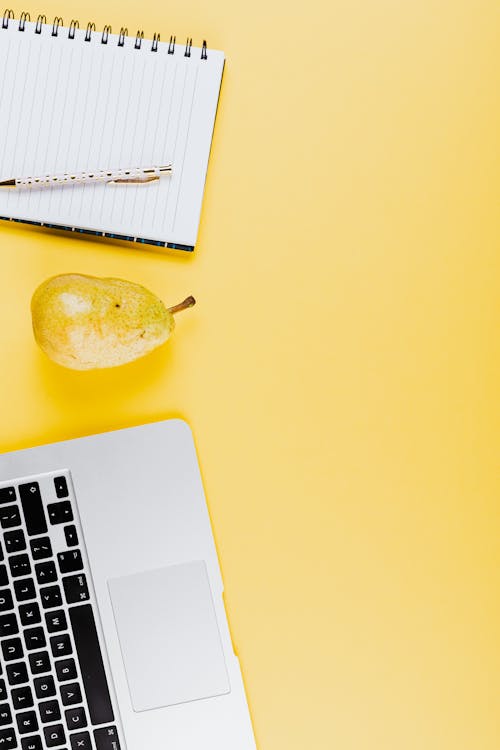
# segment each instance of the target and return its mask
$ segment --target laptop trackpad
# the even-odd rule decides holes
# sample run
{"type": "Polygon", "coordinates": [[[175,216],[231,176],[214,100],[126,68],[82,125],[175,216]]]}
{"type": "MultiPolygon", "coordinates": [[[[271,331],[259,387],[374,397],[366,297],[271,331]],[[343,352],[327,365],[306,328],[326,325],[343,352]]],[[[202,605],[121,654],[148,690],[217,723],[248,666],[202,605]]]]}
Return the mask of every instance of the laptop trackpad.
{"type": "Polygon", "coordinates": [[[138,712],[221,695],[231,692],[205,562],[197,561],[116,579],[108,582],[133,708],[138,712]]]}

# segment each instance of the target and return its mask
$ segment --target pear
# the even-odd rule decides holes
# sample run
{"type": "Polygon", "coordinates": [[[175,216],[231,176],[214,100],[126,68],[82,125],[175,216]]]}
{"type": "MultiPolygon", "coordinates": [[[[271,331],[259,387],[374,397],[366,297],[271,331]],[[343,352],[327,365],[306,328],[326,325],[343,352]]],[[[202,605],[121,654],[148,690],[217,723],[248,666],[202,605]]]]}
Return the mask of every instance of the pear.
{"type": "Polygon", "coordinates": [[[56,363],[70,369],[83,370],[115,367],[135,360],[147,354],[161,345],[169,338],[175,327],[174,314],[194,305],[194,297],[189,297],[179,304],[167,309],[159,298],[141,285],[116,278],[100,278],[76,274],[66,274],[50,278],[39,286],[33,295],[31,306],[34,336],[41,349],[56,363]]]}

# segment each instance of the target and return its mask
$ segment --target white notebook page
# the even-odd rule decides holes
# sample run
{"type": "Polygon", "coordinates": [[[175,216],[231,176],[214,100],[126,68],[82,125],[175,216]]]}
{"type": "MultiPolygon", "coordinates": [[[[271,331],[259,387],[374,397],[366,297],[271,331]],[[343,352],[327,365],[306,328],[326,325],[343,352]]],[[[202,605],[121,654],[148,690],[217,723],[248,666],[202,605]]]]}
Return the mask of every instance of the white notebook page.
{"type": "Polygon", "coordinates": [[[102,32],[92,32],[91,42],[85,41],[85,30],[78,30],[71,40],[67,28],[59,27],[57,37],[52,36],[52,25],[42,25],[40,34],[35,33],[35,23],[26,23],[24,32],[19,30],[19,21],[10,19],[8,29],[0,28],[0,180],[21,177],[69,172],[173,164],[173,174],[147,186],[109,186],[98,183],[33,189],[0,189],[0,216],[160,242],[192,248],[196,241],[208,160],[225,57],[221,51],[207,50],[207,59],[202,59],[202,48],[191,47],[191,57],[185,57],[185,45],[176,45],[174,54],[168,54],[168,43],[160,43],[154,53],[151,41],[143,40],[140,50],[135,48],[135,39],[128,37],[120,47],[117,35],[110,35],[107,44],[102,44],[102,32]]]}

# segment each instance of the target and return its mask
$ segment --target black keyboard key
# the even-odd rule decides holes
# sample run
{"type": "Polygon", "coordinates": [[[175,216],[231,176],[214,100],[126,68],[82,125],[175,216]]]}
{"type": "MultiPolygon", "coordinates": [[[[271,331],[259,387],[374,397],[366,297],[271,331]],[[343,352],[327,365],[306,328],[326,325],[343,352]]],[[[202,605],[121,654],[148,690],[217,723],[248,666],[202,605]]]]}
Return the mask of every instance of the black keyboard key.
{"type": "Polygon", "coordinates": [[[50,522],[53,525],[72,522],[73,520],[73,514],[71,504],[69,501],[62,501],[64,502],[54,503],[47,506],[50,522]]]}
{"type": "Polygon", "coordinates": [[[18,506],[13,505],[11,506],[3,506],[0,510],[0,524],[2,527],[2,529],[8,529],[16,527],[21,525],[21,518],[18,506]]]}
{"type": "Polygon", "coordinates": [[[4,559],[4,553],[2,545],[0,543],[0,561],[3,561],[4,559]]]}
{"type": "Polygon", "coordinates": [[[37,578],[38,583],[42,585],[55,582],[58,578],[58,576],[55,564],[53,561],[49,560],[49,561],[42,562],[35,565],[35,570],[37,578]]]}
{"type": "Polygon", "coordinates": [[[30,544],[33,558],[35,561],[44,559],[51,558],[53,554],[50,539],[47,537],[43,537],[38,539],[30,540],[30,544]]]}
{"type": "Polygon", "coordinates": [[[0,705],[0,726],[4,726],[8,725],[12,723],[12,716],[9,704],[5,703],[0,705]]]}
{"type": "Polygon", "coordinates": [[[1,564],[3,565],[0,565],[0,586],[8,586],[9,584],[9,578],[6,565],[1,564]]]}
{"type": "Polygon", "coordinates": [[[42,723],[46,724],[61,720],[61,713],[59,705],[56,699],[50,701],[46,701],[39,704],[39,708],[40,716],[42,723]]]}
{"type": "Polygon", "coordinates": [[[57,554],[61,574],[71,573],[83,570],[84,566],[80,550],[74,550],[57,554]]]}
{"type": "Polygon", "coordinates": [[[58,607],[60,607],[62,603],[62,598],[61,591],[59,586],[51,586],[44,588],[40,589],[40,594],[43,608],[48,609],[58,607]]]}
{"type": "Polygon", "coordinates": [[[16,635],[19,631],[16,615],[14,613],[0,616],[0,638],[16,635]]]}
{"type": "Polygon", "coordinates": [[[30,600],[36,598],[36,592],[35,585],[33,579],[29,578],[26,579],[14,581],[14,588],[16,596],[17,601],[20,602],[30,600]]]}
{"type": "Polygon", "coordinates": [[[16,715],[17,722],[20,735],[21,734],[29,734],[38,730],[38,723],[36,713],[33,711],[28,711],[16,715]]]}
{"type": "Polygon", "coordinates": [[[0,591],[0,612],[11,611],[14,607],[13,599],[10,589],[4,589],[0,591]]]}
{"type": "Polygon", "coordinates": [[[56,695],[56,691],[54,679],[51,675],[48,675],[34,679],[34,684],[35,692],[38,699],[42,699],[51,697],[56,695]]]}
{"type": "Polygon", "coordinates": [[[11,486],[12,487],[4,487],[0,489],[0,504],[10,503],[16,501],[16,495],[15,488],[11,486]]]}
{"type": "Polygon", "coordinates": [[[11,686],[16,686],[28,682],[29,680],[28,674],[26,666],[24,662],[17,662],[19,663],[9,664],[6,666],[6,670],[8,681],[11,686]]]}
{"type": "Polygon", "coordinates": [[[51,666],[50,659],[49,655],[47,651],[40,652],[29,654],[29,658],[30,668],[33,675],[37,675],[49,672],[51,672],[51,666]]]}
{"type": "Polygon", "coordinates": [[[56,661],[55,664],[56,672],[59,682],[63,682],[76,679],[77,677],[77,672],[76,665],[74,659],[64,659],[66,660],[56,661]]]}
{"type": "Polygon", "coordinates": [[[60,690],[62,702],[64,706],[69,706],[78,704],[82,703],[82,696],[80,687],[79,683],[71,683],[60,686],[60,690]]]}
{"type": "Polygon", "coordinates": [[[82,606],[70,608],[69,612],[77,654],[80,666],[92,724],[101,724],[113,722],[114,716],[95,622],[92,606],[87,604],[82,606]]]}
{"type": "Polygon", "coordinates": [[[43,504],[38,483],[34,482],[29,484],[19,485],[19,491],[25,520],[28,533],[31,536],[47,533],[47,526],[43,504]]]}
{"type": "Polygon", "coordinates": [[[121,750],[121,746],[119,740],[117,728],[113,726],[111,727],[102,728],[94,730],[94,737],[97,750],[121,750]]]}
{"type": "Polygon", "coordinates": [[[11,694],[13,705],[15,710],[24,710],[33,707],[34,703],[31,689],[28,685],[14,690],[13,689],[11,694]]]}
{"type": "Polygon", "coordinates": [[[67,630],[68,629],[66,616],[64,610],[57,610],[45,614],[47,628],[49,633],[53,633],[67,630]]]}
{"type": "Polygon", "coordinates": [[[59,747],[65,743],[66,739],[64,727],[60,724],[48,727],[44,727],[44,731],[45,741],[48,748],[59,747]]]}
{"type": "Polygon", "coordinates": [[[54,483],[57,497],[62,498],[68,497],[69,493],[68,490],[67,481],[65,476],[59,476],[54,479],[54,483]]]}
{"type": "Polygon", "coordinates": [[[23,626],[29,626],[34,625],[41,622],[40,610],[37,602],[32,602],[28,604],[21,604],[18,609],[20,617],[21,622],[23,626]]]}
{"type": "Polygon", "coordinates": [[[69,731],[83,729],[87,727],[88,723],[85,711],[83,707],[79,707],[66,710],[65,713],[66,723],[69,731]]]}
{"type": "Polygon", "coordinates": [[[31,567],[29,558],[27,554],[21,554],[17,555],[14,555],[9,558],[9,563],[11,574],[13,578],[17,578],[29,575],[31,574],[31,567]]]}
{"type": "Polygon", "coordinates": [[[57,635],[50,638],[50,642],[53,655],[55,658],[60,657],[68,656],[72,654],[72,650],[71,639],[67,633],[64,633],[57,635]]]}
{"type": "Polygon", "coordinates": [[[2,679],[0,679],[0,701],[3,701],[7,699],[7,690],[5,681],[2,679]]]}
{"type": "Polygon", "coordinates": [[[27,650],[35,650],[45,648],[46,644],[46,640],[44,631],[42,627],[36,627],[24,630],[24,637],[27,650]]]}
{"type": "Polygon", "coordinates": [[[6,532],[4,534],[4,540],[7,553],[12,553],[24,551],[27,548],[25,535],[22,529],[15,529],[17,530],[6,532]]]}
{"type": "Polygon", "coordinates": [[[11,638],[13,639],[3,640],[1,644],[3,657],[5,661],[13,661],[21,659],[25,656],[24,655],[21,639],[19,638],[11,638]]]}
{"type": "Polygon", "coordinates": [[[0,750],[15,750],[18,746],[15,730],[11,728],[0,730],[0,750]]]}
{"type": "Polygon", "coordinates": [[[77,734],[71,735],[71,750],[93,750],[90,734],[87,732],[82,732],[77,734]]]}
{"type": "Polygon", "coordinates": [[[38,735],[35,736],[22,738],[21,741],[22,750],[43,750],[43,747],[41,737],[38,735]]]}
{"type": "Polygon", "coordinates": [[[76,528],[73,524],[64,528],[65,537],[68,547],[78,546],[79,542],[76,528]]]}
{"type": "Polygon", "coordinates": [[[63,583],[66,599],[68,604],[75,604],[81,602],[88,601],[90,597],[89,590],[87,584],[86,576],[83,574],[74,576],[70,576],[63,578],[63,583]]]}

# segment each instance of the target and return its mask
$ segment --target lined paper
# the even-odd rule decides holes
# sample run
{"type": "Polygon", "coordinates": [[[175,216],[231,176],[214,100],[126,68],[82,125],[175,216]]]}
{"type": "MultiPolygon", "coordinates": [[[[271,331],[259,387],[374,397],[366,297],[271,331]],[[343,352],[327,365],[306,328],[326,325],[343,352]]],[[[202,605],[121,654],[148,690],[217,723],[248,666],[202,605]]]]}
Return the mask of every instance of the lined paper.
{"type": "Polygon", "coordinates": [[[0,190],[0,216],[186,246],[192,248],[196,242],[205,180],[225,56],[220,51],[208,50],[206,60],[202,59],[201,48],[192,47],[190,58],[184,55],[185,46],[176,46],[174,54],[168,54],[168,44],[159,43],[157,52],[152,51],[150,41],[144,40],[140,49],[135,49],[135,39],[127,37],[123,47],[118,47],[118,36],[110,35],[107,45],[102,43],[102,35],[96,31],[86,43],[84,30],[77,30],[74,39],[68,38],[68,29],[60,27],[57,37],[52,36],[52,26],[44,25],[40,34],[35,34],[35,23],[26,23],[25,32],[20,32],[18,20],[10,20],[8,29],[0,29],[0,180],[37,175],[173,164],[173,175],[146,186],[108,186],[96,183],[42,188],[34,190],[0,190]]]}

